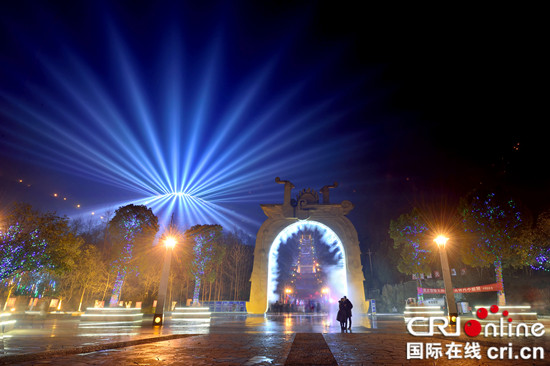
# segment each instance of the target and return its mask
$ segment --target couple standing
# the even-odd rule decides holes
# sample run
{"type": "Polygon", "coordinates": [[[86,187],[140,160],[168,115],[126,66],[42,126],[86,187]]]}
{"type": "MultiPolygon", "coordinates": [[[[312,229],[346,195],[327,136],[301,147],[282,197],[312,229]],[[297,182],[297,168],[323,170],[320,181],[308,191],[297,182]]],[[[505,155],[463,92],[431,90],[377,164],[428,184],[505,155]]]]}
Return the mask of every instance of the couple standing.
{"type": "Polygon", "coordinates": [[[352,319],[351,321],[352,314],[351,310],[353,307],[353,305],[349,299],[345,296],[339,300],[339,310],[337,316],[337,321],[339,321],[341,326],[342,331],[343,330],[347,329],[351,329],[352,323],[352,319]],[[349,322],[349,328],[347,328],[348,320],[349,322]]]}

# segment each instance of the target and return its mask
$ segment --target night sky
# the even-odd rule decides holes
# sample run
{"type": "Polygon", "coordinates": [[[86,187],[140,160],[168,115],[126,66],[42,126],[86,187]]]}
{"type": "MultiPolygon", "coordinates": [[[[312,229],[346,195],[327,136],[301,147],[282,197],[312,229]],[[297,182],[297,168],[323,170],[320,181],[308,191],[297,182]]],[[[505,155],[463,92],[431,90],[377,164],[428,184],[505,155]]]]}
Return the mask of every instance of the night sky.
{"type": "MultiPolygon", "coordinates": [[[[38,208],[69,215],[89,215],[128,202],[169,191],[167,181],[184,185],[183,172],[204,182],[192,194],[237,214],[223,217],[254,234],[265,217],[258,204],[282,202],[283,188],[273,182],[276,176],[292,181],[298,189],[315,188],[338,181],[341,186],[331,193],[332,201],[351,200],[357,208],[348,216],[357,227],[363,250],[384,240],[390,221],[417,205],[454,206],[459,198],[478,185],[505,185],[536,214],[550,206],[547,132],[548,114],[543,108],[547,79],[544,31],[536,9],[477,9],[357,8],[355,4],[294,2],[134,2],[15,2],[0,4],[0,200],[4,206],[15,200],[27,202],[38,208]]],[[[190,224],[185,206],[181,206],[181,225],[190,224]]],[[[159,205],[157,210],[169,212],[176,206],[159,205]]],[[[201,220],[200,207],[194,207],[194,219],[201,220]]]]}

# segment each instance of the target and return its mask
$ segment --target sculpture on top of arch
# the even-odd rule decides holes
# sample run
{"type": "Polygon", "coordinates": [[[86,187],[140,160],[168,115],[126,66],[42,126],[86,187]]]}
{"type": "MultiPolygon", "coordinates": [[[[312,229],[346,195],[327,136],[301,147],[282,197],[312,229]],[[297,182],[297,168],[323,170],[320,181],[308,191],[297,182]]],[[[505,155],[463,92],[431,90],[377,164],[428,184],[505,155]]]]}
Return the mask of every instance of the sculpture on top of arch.
{"type": "Polygon", "coordinates": [[[250,281],[251,285],[250,300],[247,304],[247,312],[257,314],[261,314],[267,312],[270,281],[274,273],[269,262],[274,260],[274,248],[280,246],[284,233],[291,231],[295,233],[305,226],[313,226],[327,232],[338,244],[344,258],[343,279],[346,284],[347,293],[337,294],[338,297],[347,296],[352,302],[357,312],[366,312],[368,308],[365,296],[363,283],[365,279],[362,269],[358,237],[354,226],[346,216],[354,207],[350,201],[345,200],[338,204],[331,203],[329,199],[329,190],[338,186],[337,182],[331,185],[326,185],[319,190],[322,196],[322,202],[320,202],[318,192],[309,188],[301,190],[295,200],[291,198],[291,192],[295,187],[290,181],[282,180],[278,176],[274,182],[284,185],[284,198],[282,204],[260,204],[267,218],[258,231],[254,255],[254,265],[250,281]]]}

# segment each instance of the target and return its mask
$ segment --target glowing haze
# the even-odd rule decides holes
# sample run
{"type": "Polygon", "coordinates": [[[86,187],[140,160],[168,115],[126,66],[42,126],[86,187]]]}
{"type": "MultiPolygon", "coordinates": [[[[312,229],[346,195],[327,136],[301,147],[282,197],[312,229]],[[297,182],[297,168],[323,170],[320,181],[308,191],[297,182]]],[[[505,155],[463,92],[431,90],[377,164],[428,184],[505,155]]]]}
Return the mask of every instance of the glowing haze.
{"type": "Polygon", "coordinates": [[[331,290],[330,293],[347,294],[347,277],[345,264],[346,262],[346,255],[340,238],[327,226],[319,222],[313,221],[299,221],[285,227],[275,238],[270,248],[268,270],[268,287],[267,292],[268,296],[268,300],[271,304],[279,299],[279,295],[276,291],[278,282],[279,272],[277,261],[280,246],[285,244],[292,235],[299,232],[318,230],[322,237],[323,244],[329,246],[329,251],[337,254],[338,262],[327,271],[325,267],[325,273],[329,274],[328,281],[328,286],[331,290]]]}
{"type": "Polygon", "coordinates": [[[93,47],[82,40],[71,47],[71,39],[60,31],[52,49],[37,53],[31,40],[26,50],[34,56],[41,75],[22,85],[21,90],[0,91],[0,113],[5,121],[0,127],[0,131],[7,136],[6,144],[9,154],[47,168],[110,186],[120,199],[99,195],[69,214],[99,214],[129,203],[148,205],[159,217],[160,223],[166,225],[173,212],[182,226],[207,223],[218,223],[227,228],[256,229],[262,220],[239,208],[244,204],[258,203],[280,201],[282,192],[272,181],[278,175],[290,179],[307,176],[307,183],[321,186],[338,178],[337,172],[326,167],[351,152],[350,135],[335,136],[331,131],[355,106],[346,101],[358,80],[335,84],[332,93],[320,92],[315,80],[332,69],[333,52],[299,70],[287,67],[294,62],[292,53],[297,41],[290,36],[301,27],[299,23],[284,36],[255,53],[253,67],[244,66],[246,60],[239,55],[235,56],[231,45],[239,43],[232,36],[228,24],[221,22],[212,27],[207,35],[203,32],[199,41],[188,28],[181,26],[182,20],[157,22],[153,41],[128,32],[124,34],[121,20],[106,17],[106,21],[96,24],[97,39],[93,39],[93,47]],[[296,75],[280,77],[292,71],[296,75]],[[232,67],[237,61],[244,65],[232,67]]]}

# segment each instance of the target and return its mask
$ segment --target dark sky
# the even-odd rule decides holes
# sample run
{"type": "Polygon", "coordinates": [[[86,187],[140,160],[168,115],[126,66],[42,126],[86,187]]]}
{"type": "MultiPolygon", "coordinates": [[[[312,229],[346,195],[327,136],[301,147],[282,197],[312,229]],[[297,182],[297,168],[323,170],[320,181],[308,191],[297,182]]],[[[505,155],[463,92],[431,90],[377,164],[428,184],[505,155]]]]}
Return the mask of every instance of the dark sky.
{"type": "MultiPolygon", "coordinates": [[[[335,201],[350,200],[357,206],[350,216],[357,228],[364,248],[383,239],[390,221],[419,203],[454,202],[478,184],[504,184],[536,214],[550,205],[546,123],[549,115],[543,107],[547,78],[543,24],[536,9],[439,9],[358,7],[355,3],[320,2],[146,2],[126,1],[104,2],[18,2],[0,4],[0,200],[5,204],[14,200],[26,201],[38,207],[72,215],[76,201],[90,207],[133,197],[133,192],[115,186],[116,177],[100,179],[73,167],[63,132],[89,139],[108,140],[88,120],[90,114],[74,104],[76,94],[89,99],[90,91],[71,67],[71,56],[80,61],[103,87],[113,104],[128,116],[132,115],[128,94],[119,81],[124,71],[113,61],[118,53],[111,43],[114,29],[130,55],[142,83],[145,97],[154,108],[156,118],[163,119],[164,87],[157,77],[158,70],[175,59],[186,83],[186,97],[193,109],[197,105],[201,76],[214,58],[217,72],[204,129],[219,132],[227,121],[224,112],[245,94],[247,89],[267,66],[268,81],[261,85],[247,115],[231,129],[216,156],[231,151],[233,159],[280,131],[285,131],[277,141],[289,141],[283,152],[269,154],[275,143],[263,147],[264,159],[233,177],[250,199],[236,200],[229,206],[260,222],[264,219],[258,204],[282,201],[282,188],[272,183],[275,175],[293,181],[299,189],[311,186],[317,189],[336,180],[341,184],[332,197],[335,201]],[[267,111],[279,97],[301,84],[305,84],[273,119],[232,152],[230,145],[254,126],[246,120],[267,111]],[[38,128],[59,136],[59,140],[46,138],[32,128],[38,123],[13,110],[33,110],[50,119],[38,128]],[[328,109],[285,130],[292,118],[330,100],[328,109]],[[246,175],[271,164],[274,168],[249,181],[246,175]],[[57,191],[71,199],[71,206],[51,197],[57,191]],[[85,117],[65,122],[64,111],[85,117]],[[47,159],[52,150],[61,151],[64,158],[47,159]],[[275,165],[279,159],[294,157],[294,163],[275,165]],[[215,43],[221,52],[208,53],[215,43]],[[180,51],[165,45],[182,44],[180,51]],[[59,79],[69,85],[69,94],[59,79]]],[[[213,137],[204,133],[197,144],[208,147],[213,137]]],[[[102,170],[106,163],[98,161],[81,165],[102,170]]],[[[159,134],[170,136],[170,129],[159,123],[159,134]]],[[[124,122],[134,131],[140,128],[128,117],[124,122]]],[[[145,132],[139,141],[148,144],[145,132]]],[[[111,144],[98,149],[104,154],[111,144]]],[[[182,143],[181,155],[189,144],[182,143]]]]}

